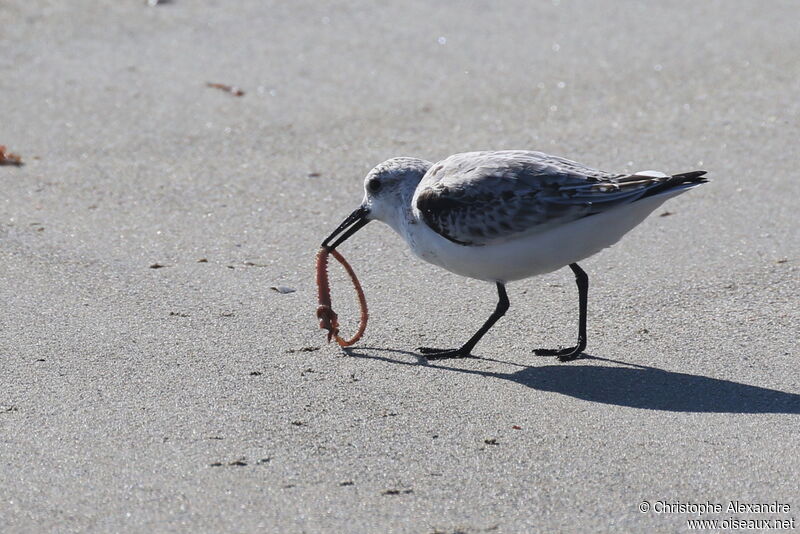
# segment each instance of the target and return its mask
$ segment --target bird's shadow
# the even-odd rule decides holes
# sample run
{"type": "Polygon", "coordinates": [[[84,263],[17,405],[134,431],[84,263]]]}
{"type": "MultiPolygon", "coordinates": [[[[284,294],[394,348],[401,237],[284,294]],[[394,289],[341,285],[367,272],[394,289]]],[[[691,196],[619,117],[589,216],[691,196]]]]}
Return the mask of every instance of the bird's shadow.
{"type": "Polygon", "coordinates": [[[568,363],[555,365],[527,366],[489,358],[480,359],[521,367],[517,371],[505,373],[448,366],[445,360],[427,362],[424,357],[412,352],[372,347],[346,348],[346,353],[354,357],[374,359],[402,365],[427,366],[435,369],[513,381],[536,390],[555,392],[592,402],[637,408],[678,412],[755,414],[762,413],[800,414],[800,395],[721,379],[663,370],[658,368],[628,363],[585,354],[580,359],[596,362],[605,362],[616,365],[575,365],[568,363]],[[395,353],[399,358],[384,356],[379,353],[395,353]],[[414,356],[414,360],[404,359],[403,356],[414,356]]]}

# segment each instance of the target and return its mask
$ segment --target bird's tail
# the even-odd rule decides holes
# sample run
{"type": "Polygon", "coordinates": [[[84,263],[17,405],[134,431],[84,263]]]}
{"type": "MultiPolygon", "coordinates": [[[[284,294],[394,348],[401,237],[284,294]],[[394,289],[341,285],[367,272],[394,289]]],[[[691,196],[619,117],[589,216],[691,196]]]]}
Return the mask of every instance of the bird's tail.
{"type": "Polygon", "coordinates": [[[693,171],[672,175],[671,179],[680,183],[706,183],[708,180],[702,177],[708,172],[703,170],[693,171]]]}
{"type": "Polygon", "coordinates": [[[707,171],[701,170],[697,170],[673,175],[654,186],[649,188],[641,198],[644,198],[668,192],[673,192],[677,193],[696,186],[703,183],[707,183],[709,179],[703,178],[707,171]]]}

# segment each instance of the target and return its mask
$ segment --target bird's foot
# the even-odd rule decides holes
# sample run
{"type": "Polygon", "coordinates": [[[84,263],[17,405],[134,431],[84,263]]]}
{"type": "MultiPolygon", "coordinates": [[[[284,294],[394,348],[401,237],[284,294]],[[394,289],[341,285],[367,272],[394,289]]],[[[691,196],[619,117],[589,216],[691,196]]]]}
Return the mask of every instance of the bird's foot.
{"type": "Polygon", "coordinates": [[[418,347],[418,351],[428,360],[459,358],[473,357],[470,353],[462,348],[458,349],[442,349],[427,347],[418,347]]]}
{"type": "Polygon", "coordinates": [[[534,349],[534,354],[541,356],[556,356],[559,361],[565,362],[577,359],[583,351],[585,347],[577,346],[575,347],[552,349],[534,349]]]}

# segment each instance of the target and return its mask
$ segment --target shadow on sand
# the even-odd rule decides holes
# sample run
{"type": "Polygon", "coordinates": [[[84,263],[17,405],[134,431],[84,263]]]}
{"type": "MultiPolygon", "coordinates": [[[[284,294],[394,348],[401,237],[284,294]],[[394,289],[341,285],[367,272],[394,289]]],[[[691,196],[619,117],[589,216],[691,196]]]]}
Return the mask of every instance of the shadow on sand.
{"type": "Polygon", "coordinates": [[[520,366],[520,370],[509,373],[500,373],[451,367],[444,361],[428,361],[413,352],[361,346],[357,349],[345,349],[346,353],[354,357],[374,359],[402,365],[427,366],[438,369],[513,381],[534,389],[559,393],[588,401],[628,407],[678,412],[755,414],[762,413],[800,414],[800,395],[715,378],[667,371],[653,367],[632,364],[585,354],[581,359],[617,364],[622,366],[558,364],[534,367],[488,358],[482,360],[520,366]],[[389,353],[414,356],[416,361],[391,358],[375,353],[389,353]]]}

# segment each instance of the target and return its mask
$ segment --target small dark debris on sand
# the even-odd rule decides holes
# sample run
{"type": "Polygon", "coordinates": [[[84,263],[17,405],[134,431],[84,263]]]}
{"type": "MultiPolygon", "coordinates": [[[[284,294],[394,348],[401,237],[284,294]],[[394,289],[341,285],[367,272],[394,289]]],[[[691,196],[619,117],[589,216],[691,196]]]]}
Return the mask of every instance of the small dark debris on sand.
{"type": "Polygon", "coordinates": [[[260,465],[266,464],[270,462],[272,458],[271,457],[267,457],[261,459],[256,462],[259,466],[260,465]]]}
{"type": "Polygon", "coordinates": [[[394,495],[409,494],[413,493],[413,489],[398,490],[400,489],[390,489],[382,492],[380,493],[383,495],[394,495]]]}
{"type": "Polygon", "coordinates": [[[343,481],[339,483],[339,486],[353,486],[354,484],[354,482],[350,480],[346,481],[343,481]]]}
{"type": "Polygon", "coordinates": [[[306,346],[308,347],[303,347],[299,349],[289,349],[285,352],[287,353],[310,352],[320,350],[320,347],[316,346],[306,346]]]}
{"type": "Polygon", "coordinates": [[[307,177],[312,178],[316,178],[321,176],[321,173],[317,172],[309,172],[307,175],[307,177]]]}
{"type": "Polygon", "coordinates": [[[453,529],[444,529],[436,528],[429,534],[469,534],[473,532],[493,532],[499,530],[499,525],[496,524],[488,527],[479,529],[471,528],[466,528],[457,527],[453,529]]]}
{"type": "Polygon", "coordinates": [[[664,211],[658,216],[663,217],[669,216],[673,214],[673,212],[668,211],[664,211]]]}
{"type": "Polygon", "coordinates": [[[248,374],[251,376],[258,376],[262,375],[262,372],[258,371],[252,371],[248,374]]]}
{"type": "Polygon", "coordinates": [[[497,445],[499,444],[496,438],[489,438],[484,440],[484,443],[488,445],[497,445]]]}
{"type": "Polygon", "coordinates": [[[21,166],[24,164],[20,156],[7,150],[7,149],[4,145],[0,145],[0,165],[6,165],[21,166]]]}
{"type": "Polygon", "coordinates": [[[223,312],[219,315],[222,317],[232,317],[236,314],[233,312],[223,312]]]}
{"type": "Polygon", "coordinates": [[[166,267],[166,265],[158,263],[154,263],[150,265],[149,268],[154,269],[158,269],[166,267]]]}
{"type": "Polygon", "coordinates": [[[201,258],[197,260],[197,263],[208,263],[208,259],[206,258],[201,258]]]}
{"type": "Polygon", "coordinates": [[[269,288],[279,293],[284,294],[292,293],[296,291],[296,289],[291,287],[285,286],[272,286],[269,288]]]}
{"type": "Polygon", "coordinates": [[[185,318],[189,317],[190,315],[186,313],[180,312],[176,312],[172,311],[168,314],[171,316],[175,316],[185,318]]]}
{"type": "Polygon", "coordinates": [[[172,0],[147,0],[146,3],[148,6],[153,7],[160,5],[163,5],[172,3],[172,0]]]}
{"type": "Polygon", "coordinates": [[[215,462],[210,464],[211,467],[234,466],[239,467],[248,465],[244,457],[226,463],[220,462],[215,462]]]}
{"type": "Polygon", "coordinates": [[[235,96],[240,97],[245,95],[244,91],[238,87],[225,84],[208,82],[207,81],[206,85],[211,88],[215,88],[229,93],[235,96]]]}
{"type": "Polygon", "coordinates": [[[512,429],[517,430],[522,430],[522,427],[518,425],[512,425],[512,429]]]}
{"type": "Polygon", "coordinates": [[[292,421],[291,424],[295,426],[304,426],[307,424],[303,421],[297,420],[296,421],[292,421]]]}
{"type": "Polygon", "coordinates": [[[781,258],[775,261],[777,262],[775,263],[779,264],[783,264],[788,262],[788,258],[781,258]]]}
{"type": "Polygon", "coordinates": [[[7,413],[19,411],[17,407],[13,405],[0,405],[0,413],[7,413]]]}

